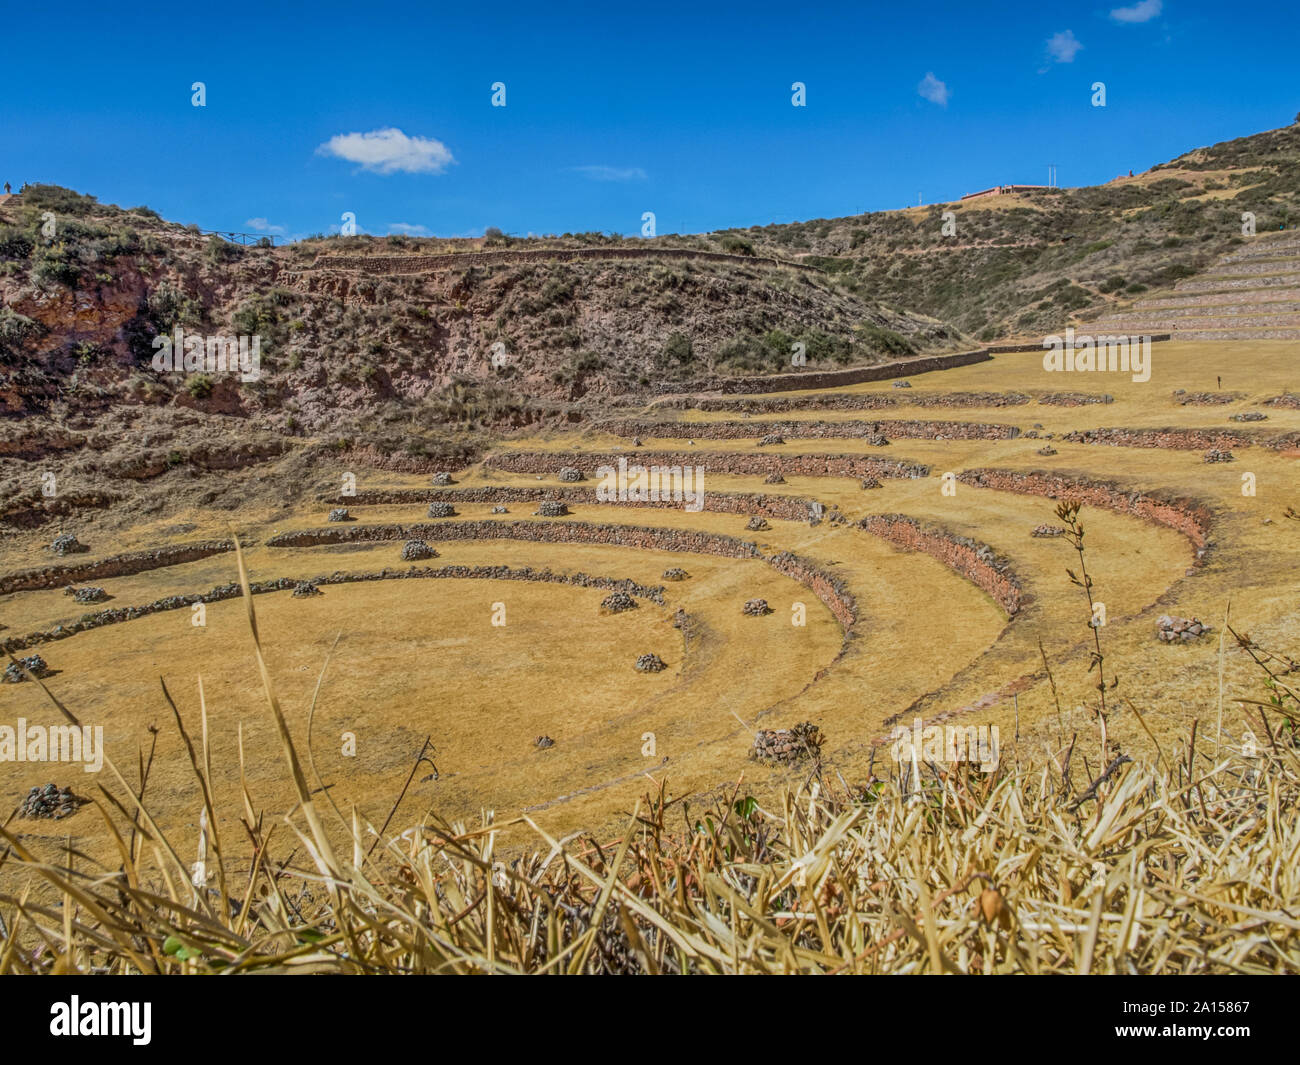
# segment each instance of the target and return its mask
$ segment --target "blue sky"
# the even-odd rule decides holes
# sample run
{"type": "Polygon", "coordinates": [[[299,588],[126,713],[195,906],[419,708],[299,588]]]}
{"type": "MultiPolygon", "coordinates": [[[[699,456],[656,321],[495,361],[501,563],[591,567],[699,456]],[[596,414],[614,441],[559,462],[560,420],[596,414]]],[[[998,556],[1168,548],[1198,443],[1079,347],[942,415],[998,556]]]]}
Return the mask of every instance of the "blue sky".
{"type": "Polygon", "coordinates": [[[517,234],[596,230],[638,234],[643,212],[654,211],[659,234],[836,216],[948,199],[999,182],[1042,183],[1052,162],[1062,185],[1093,184],[1213,142],[1288,124],[1300,109],[1295,63],[1266,59],[1275,44],[1288,56],[1300,22],[1295,0],[1226,4],[1165,0],[1076,3],[928,4],[669,3],[643,9],[606,3],[541,5],[492,0],[471,4],[113,4],[72,1],[59,5],[8,5],[6,65],[0,88],[0,181],[56,182],[126,207],[146,203],[170,219],[212,228],[305,234],[336,231],[346,210],[365,232],[477,236],[490,224],[517,234]],[[1107,107],[1090,104],[1095,80],[1106,83],[1107,107]],[[795,81],[806,84],[806,107],[790,104],[795,81]],[[506,107],[491,106],[495,82],[506,84],[506,107]],[[206,107],[193,107],[191,85],[206,86],[206,107]]]}

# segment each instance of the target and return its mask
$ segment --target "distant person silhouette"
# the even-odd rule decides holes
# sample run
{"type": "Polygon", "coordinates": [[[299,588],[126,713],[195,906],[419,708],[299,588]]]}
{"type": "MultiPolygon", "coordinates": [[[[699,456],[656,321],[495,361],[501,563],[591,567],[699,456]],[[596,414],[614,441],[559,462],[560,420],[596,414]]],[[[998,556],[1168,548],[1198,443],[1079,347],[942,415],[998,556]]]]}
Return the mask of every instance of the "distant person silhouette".
{"type": "Polygon", "coordinates": [[[10,183],[6,182],[4,186],[4,190],[6,195],[11,194],[11,187],[10,183]]]}
{"type": "Polygon", "coordinates": [[[1221,380],[1222,382],[1221,376],[1217,376],[1216,381],[1217,379],[1217,385],[1220,390],[1221,390],[1222,385],[1221,380]]]}

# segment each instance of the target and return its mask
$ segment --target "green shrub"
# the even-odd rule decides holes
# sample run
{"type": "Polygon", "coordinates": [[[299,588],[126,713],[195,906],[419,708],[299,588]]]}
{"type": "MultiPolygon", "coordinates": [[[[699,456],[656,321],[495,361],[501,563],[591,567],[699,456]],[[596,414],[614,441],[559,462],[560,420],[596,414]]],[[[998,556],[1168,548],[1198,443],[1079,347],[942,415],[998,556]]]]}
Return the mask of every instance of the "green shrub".
{"type": "Polygon", "coordinates": [[[29,184],[22,189],[22,201],[25,206],[51,211],[58,215],[87,216],[99,206],[96,197],[82,194],[60,186],[45,184],[29,184]]]}
{"type": "Polygon", "coordinates": [[[243,250],[239,245],[228,242],[215,234],[209,238],[205,253],[206,258],[213,264],[220,265],[228,263],[241,257],[243,250]]]}
{"type": "Polygon", "coordinates": [[[206,399],[213,392],[213,380],[206,374],[196,374],[188,379],[186,386],[187,390],[191,397],[197,400],[206,399]]]}
{"type": "Polygon", "coordinates": [[[14,226],[0,226],[0,259],[16,260],[29,258],[34,247],[34,241],[29,235],[19,228],[14,226]]]}
{"type": "Polygon", "coordinates": [[[694,357],[691,339],[681,332],[673,332],[668,336],[663,348],[663,358],[666,363],[679,365],[683,365],[692,361],[694,357]]]}

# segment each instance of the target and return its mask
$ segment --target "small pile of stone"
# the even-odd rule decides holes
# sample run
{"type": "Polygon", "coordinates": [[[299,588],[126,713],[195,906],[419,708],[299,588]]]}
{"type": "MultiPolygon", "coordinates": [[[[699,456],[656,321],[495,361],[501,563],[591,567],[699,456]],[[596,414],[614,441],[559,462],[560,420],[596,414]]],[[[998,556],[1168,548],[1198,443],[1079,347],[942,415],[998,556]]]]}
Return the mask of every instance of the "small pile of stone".
{"type": "Polygon", "coordinates": [[[638,436],[634,436],[631,444],[635,447],[641,447],[643,446],[641,438],[638,436]]]}
{"type": "Polygon", "coordinates": [[[1203,454],[1203,462],[1208,463],[1222,463],[1235,461],[1235,456],[1230,450],[1215,448],[1211,448],[1203,454]]]}
{"type": "Polygon", "coordinates": [[[539,749],[546,749],[554,746],[555,742],[552,738],[546,735],[542,735],[537,737],[534,742],[534,746],[539,749]]]}
{"type": "Polygon", "coordinates": [[[78,808],[89,800],[76,796],[69,788],[59,789],[54,783],[48,783],[43,787],[32,787],[20,806],[17,817],[25,819],[61,819],[77,812],[78,808]]]}
{"type": "Polygon", "coordinates": [[[566,504],[559,501],[550,500],[540,501],[538,509],[535,516],[552,517],[550,518],[568,516],[570,512],[566,504]]]}
{"type": "Polygon", "coordinates": [[[773,612],[765,599],[758,598],[747,601],[744,605],[742,611],[744,615],[761,617],[773,612]]]}
{"type": "Polygon", "coordinates": [[[684,632],[689,624],[690,618],[684,609],[678,608],[674,616],[673,627],[684,632]]]}
{"type": "Polygon", "coordinates": [[[653,653],[646,653],[639,656],[636,661],[635,666],[636,670],[643,673],[650,672],[656,673],[664,670],[667,666],[660,657],[653,653]]]}
{"type": "Polygon", "coordinates": [[[313,581],[300,581],[295,584],[292,594],[292,598],[305,598],[324,595],[313,581]]]}
{"type": "Polygon", "coordinates": [[[100,587],[90,586],[79,588],[68,586],[63,594],[72,596],[75,602],[81,604],[91,604],[105,601],[109,598],[106,592],[100,587]]]}
{"type": "Polygon", "coordinates": [[[510,512],[507,507],[503,505],[495,505],[490,510],[490,514],[506,514],[510,512]]]}
{"type": "Polygon", "coordinates": [[[861,484],[861,488],[864,490],[878,489],[882,487],[880,480],[874,477],[867,477],[862,479],[861,484]]]}
{"type": "Polygon", "coordinates": [[[631,595],[621,590],[610,594],[601,602],[601,612],[618,613],[637,608],[638,605],[631,595]]]}
{"type": "Polygon", "coordinates": [[[428,518],[445,518],[457,516],[457,511],[452,503],[444,501],[434,501],[429,504],[426,513],[428,518]]]}
{"type": "Polygon", "coordinates": [[[1048,445],[1036,450],[1036,454],[1043,456],[1053,456],[1058,454],[1058,450],[1049,445],[1048,445]]]}
{"type": "Polygon", "coordinates": [[[330,522],[345,522],[354,520],[350,514],[348,508],[334,508],[329,511],[327,520],[330,522]]]}
{"type": "Polygon", "coordinates": [[[782,484],[786,483],[785,478],[779,473],[773,473],[765,477],[763,482],[764,484],[773,485],[782,484]]]}
{"type": "Polygon", "coordinates": [[[662,578],[666,580],[679,581],[690,578],[688,572],[679,567],[672,567],[663,571],[662,578]]]}
{"type": "Polygon", "coordinates": [[[869,446],[879,447],[890,446],[890,441],[885,435],[877,432],[871,434],[864,439],[869,446]]]}
{"type": "Polygon", "coordinates": [[[404,561],[418,561],[438,557],[438,553],[423,540],[409,540],[404,544],[400,558],[404,561]]]}
{"type": "Polygon", "coordinates": [[[56,537],[49,546],[51,551],[56,555],[61,556],[88,551],[88,547],[78,541],[75,535],[68,533],[56,537]]]}
{"type": "Polygon", "coordinates": [[[897,389],[906,388],[910,388],[912,387],[909,381],[905,380],[901,380],[892,382],[892,387],[897,389]]]}
{"type": "Polygon", "coordinates": [[[745,527],[747,531],[770,531],[770,525],[762,516],[756,515],[749,519],[745,527]]]}
{"type": "Polygon", "coordinates": [[[438,487],[443,487],[452,485],[456,483],[448,471],[440,471],[432,475],[431,484],[438,487]]]}
{"type": "Polygon", "coordinates": [[[585,475],[578,469],[571,467],[562,467],[558,474],[558,480],[565,483],[577,483],[585,480],[585,475]]]}
{"type": "Polygon", "coordinates": [[[1157,620],[1157,638],[1163,642],[1174,642],[1194,640],[1212,631],[1211,627],[1202,623],[1199,619],[1161,615],[1157,620]]]}
{"type": "Polygon", "coordinates": [[[792,765],[804,759],[819,757],[824,738],[818,726],[810,722],[804,722],[786,730],[761,730],[756,734],[751,754],[752,759],[792,765]]]}
{"type": "Polygon", "coordinates": [[[770,446],[781,445],[786,442],[783,436],[774,433],[763,436],[757,443],[757,446],[770,446]]]}
{"type": "Polygon", "coordinates": [[[40,679],[48,675],[50,671],[46,662],[39,654],[33,654],[19,660],[18,664],[12,663],[8,664],[3,675],[3,683],[18,683],[28,679],[24,669],[40,679]]]}
{"type": "Polygon", "coordinates": [[[1048,538],[1064,536],[1067,531],[1064,527],[1046,524],[1040,524],[1033,529],[1031,533],[1031,537],[1042,538],[1048,538]]]}
{"type": "Polygon", "coordinates": [[[1230,416],[1230,420],[1236,422],[1259,422],[1267,419],[1267,415],[1261,412],[1251,411],[1245,411],[1230,416]]]}

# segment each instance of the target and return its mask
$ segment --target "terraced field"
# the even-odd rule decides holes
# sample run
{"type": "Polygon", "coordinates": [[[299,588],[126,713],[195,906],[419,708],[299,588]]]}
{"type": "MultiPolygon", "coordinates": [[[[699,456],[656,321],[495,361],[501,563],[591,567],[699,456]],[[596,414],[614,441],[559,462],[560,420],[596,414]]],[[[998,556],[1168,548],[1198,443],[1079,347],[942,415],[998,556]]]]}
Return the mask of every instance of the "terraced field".
{"type": "MultiPolygon", "coordinates": [[[[1300,525],[1285,515],[1300,499],[1300,417],[1292,342],[1263,341],[1155,343],[1150,382],[1112,373],[1045,373],[1039,353],[998,355],[991,362],[833,391],[664,399],[591,428],[512,440],[441,488],[420,475],[340,468],[322,472],[316,499],[293,507],[253,504],[234,516],[252,582],[281,582],[254,597],[265,653],[296,738],[309,738],[319,785],[339,807],[383,824],[428,737],[436,751],[415,772],[392,826],[399,829],[432,807],[453,820],[527,813],[550,832],[611,828],[656,781],[690,802],[744,777],[761,794],[804,772],[750,761],[754,730],[814,721],[825,735],[824,767],[860,784],[888,757],[891,727],[918,718],[998,725],[1004,759],[1062,751],[1093,725],[1079,705],[1089,693],[1090,613],[1083,593],[1065,574],[1080,561],[1063,538],[1031,536],[1066,498],[1083,501],[1087,568],[1106,613],[1101,631],[1107,677],[1119,676],[1109,730],[1129,752],[1219,721],[1234,734],[1246,726],[1233,697],[1255,697],[1258,682],[1243,654],[1218,655],[1224,616],[1266,646],[1295,647],[1300,631],[1300,525]],[[704,506],[597,502],[598,468],[619,459],[702,469],[704,506]],[[1155,619],[1165,613],[1203,619],[1215,633],[1184,644],[1158,644],[1155,619]],[[437,557],[403,562],[406,541],[425,540],[437,557]],[[611,613],[601,603],[620,589],[638,606],[611,613]],[[666,664],[662,672],[638,672],[637,657],[653,652],[666,664]],[[321,596],[293,598],[294,582],[315,580],[321,596]],[[542,500],[565,502],[567,516],[538,516],[542,500]],[[1208,449],[1231,450],[1235,461],[1205,463],[1208,449]],[[764,617],[741,611],[758,597],[772,608],[764,617]],[[434,502],[451,502],[453,516],[428,517],[434,502]],[[584,473],[580,482],[559,479],[565,466],[584,473]],[[340,506],[353,521],[326,520],[340,506]]],[[[161,676],[194,737],[205,705],[221,810],[240,810],[239,748],[250,793],[266,810],[288,810],[293,798],[264,706],[244,607],[228,586],[237,576],[229,518],[199,509],[117,529],[110,543],[81,528],[89,552],[53,560],[34,535],[17,540],[0,570],[0,637],[13,655],[40,653],[52,671],[47,687],[87,724],[103,724],[108,753],[121,766],[135,766],[139,748],[154,759],[150,787],[164,827],[196,823],[201,801],[157,679],[161,676]],[[101,586],[112,600],[83,607],[64,594],[67,584],[101,586]],[[160,546],[216,542],[204,557],[150,557],[160,546]],[[93,613],[154,605],[127,619],[93,613]]],[[[56,822],[27,822],[24,831],[104,857],[111,847],[91,811],[56,822]]],[[[0,684],[5,718],[54,726],[60,719],[36,683],[0,684]]],[[[48,765],[6,765],[7,802],[50,777],[48,765]]],[[[57,781],[85,791],[79,770],[57,781]]]]}

